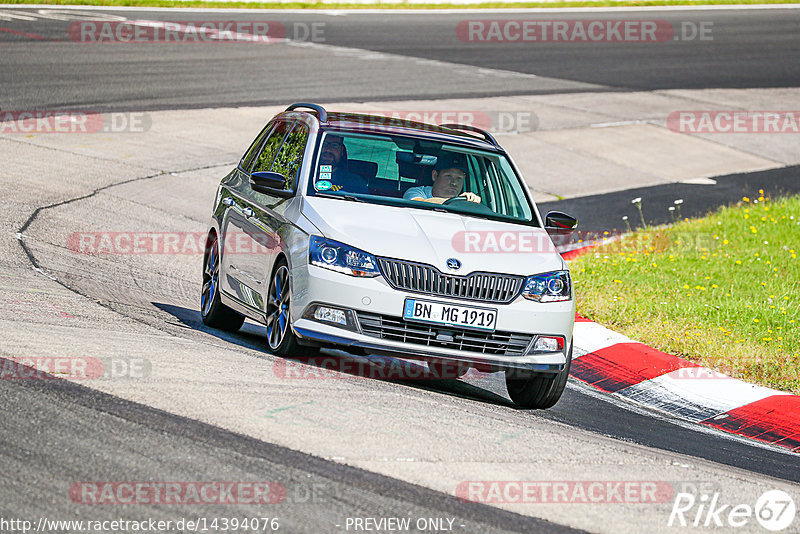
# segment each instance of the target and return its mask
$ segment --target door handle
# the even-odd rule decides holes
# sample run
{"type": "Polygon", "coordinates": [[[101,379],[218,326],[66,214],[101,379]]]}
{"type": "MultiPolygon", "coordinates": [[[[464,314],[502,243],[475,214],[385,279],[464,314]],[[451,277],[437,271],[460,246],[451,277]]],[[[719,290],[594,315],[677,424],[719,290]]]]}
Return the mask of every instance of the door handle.
{"type": "Polygon", "coordinates": [[[235,201],[230,197],[225,197],[227,198],[223,198],[222,203],[223,205],[231,207],[235,205],[235,201]]]}
{"type": "Polygon", "coordinates": [[[254,216],[254,211],[250,208],[249,207],[243,209],[242,212],[245,217],[249,218],[254,216]]]}

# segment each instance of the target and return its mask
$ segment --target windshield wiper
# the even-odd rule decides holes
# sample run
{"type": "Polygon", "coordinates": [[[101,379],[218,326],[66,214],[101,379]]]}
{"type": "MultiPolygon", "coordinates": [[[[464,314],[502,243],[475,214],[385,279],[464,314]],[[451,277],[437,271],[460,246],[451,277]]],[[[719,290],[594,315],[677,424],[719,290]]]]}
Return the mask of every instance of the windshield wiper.
{"type": "Polygon", "coordinates": [[[335,195],[317,192],[315,196],[319,196],[327,198],[334,198],[357,202],[365,202],[361,199],[352,195],[335,195]]]}
{"type": "MultiPolygon", "coordinates": [[[[474,217],[483,219],[488,220],[498,220],[497,218],[483,214],[477,214],[473,212],[468,211],[464,211],[456,209],[448,209],[443,206],[434,204],[434,207],[426,207],[423,209],[429,209],[440,213],[444,213],[457,214],[463,216],[474,217]]],[[[421,207],[416,205],[413,207],[421,207]]]]}

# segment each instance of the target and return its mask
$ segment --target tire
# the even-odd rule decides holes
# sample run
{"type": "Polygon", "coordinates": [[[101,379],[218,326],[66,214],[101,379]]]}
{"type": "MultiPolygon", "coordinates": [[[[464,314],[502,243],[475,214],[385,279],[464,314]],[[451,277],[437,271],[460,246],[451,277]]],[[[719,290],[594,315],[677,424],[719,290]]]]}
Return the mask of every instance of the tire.
{"type": "Polygon", "coordinates": [[[270,350],[277,355],[285,357],[309,357],[318,354],[318,348],[299,345],[297,338],[291,329],[291,299],[290,274],[286,260],[282,257],[276,264],[270,282],[266,308],[267,343],[270,350]]]}
{"type": "Polygon", "coordinates": [[[521,408],[540,409],[548,409],[555,405],[563,394],[571,366],[572,354],[572,346],[570,346],[565,367],[560,373],[527,373],[517,370],[506,370],[506,381],[507,389],[512,401],[521,408]]]}
{"type": "Polygon", "coordinates": [[[203,271],[203,282],[201,294],[201,314],[204,325],[231,332],[239,331],[244,321],[245,317],[221,303],[219,291],[219,282],[220,257],[217,235],[212,232],[208,235],[203,271]]]}
{"type": "Polygon", "coordinates": [[[469,366],[449,362],[440,360],[432,360],[427,362],[428,368],[435,378],[446,379],[455,379],[460,378],[468,372],[469,366]]]}

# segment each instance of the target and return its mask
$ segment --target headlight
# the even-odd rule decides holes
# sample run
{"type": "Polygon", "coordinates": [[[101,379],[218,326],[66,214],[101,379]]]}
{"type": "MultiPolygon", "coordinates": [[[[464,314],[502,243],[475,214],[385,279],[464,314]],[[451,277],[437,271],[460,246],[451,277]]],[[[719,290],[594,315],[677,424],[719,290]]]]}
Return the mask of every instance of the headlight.
{"type": "Polygon", "coordinates": [[[309,248],[310,253],[309,262],[313,265],[329,269],[349,275],[363,277],[374,277],[380,274],[376,261],[373,255],[342,243],[317,236],[311,236],[309,248]]]}
{"type": "Polygon", "coordinates": [[[522,295],[527,299],[539,302],[550,302],[567,301],[571,299],[571,282],[569,271],[554,271],[556,272],[545,273],[529,276],[526,280],[522,295]]]}

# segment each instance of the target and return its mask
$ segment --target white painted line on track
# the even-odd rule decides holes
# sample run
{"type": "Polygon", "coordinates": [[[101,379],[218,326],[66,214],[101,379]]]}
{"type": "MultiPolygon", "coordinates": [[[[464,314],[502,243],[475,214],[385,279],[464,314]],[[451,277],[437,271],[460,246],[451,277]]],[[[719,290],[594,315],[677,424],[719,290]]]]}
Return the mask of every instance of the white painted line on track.
{"type": "MultiPolygon", "coordinates": [[[[207,39],[225,41],[260,42],[265,45],[274,44],[282,44],[299,48],[314,49],[343,57],[347,57],[363,60],[411,62],[416,65],[440,69],[446,69],[457,75],[468,75],[482,77],[527,79],[531,80],[539,77],[535,74],[499,69],[494,69],[438,60],[422,58],[372,50],[313,42],[263,36],[240,32],[234,32],[232,37],[225,36],[229,32],[205,28],[200,25],[192,26],[177,22],[148,20],[124,20],[124,22],[133,26],[165,30],[169,33],[181,33],[187,36],[203,34],[207,39]]],[[[87,6],[96,11],[101,11],[105,9],[98,6],[87,6]]],[[[606,86],[597,85],[593,86],[600,89],[606,86]]],[[[220,12],[214,9],[209,12],[220,12]]],[[[143,11],[152,11],[148,9],[143,11]]]]}
{"type": "Polygon", "coordinates": [[[589,125],[590,128],[603,128],[612,127],[633,125],[650,124],[657,124],[657,121],[649,120],[625,120],[621,121],[598,123],[594,123],[589,125]]]}
{"type": "Polygon", "coordinates": [[[493,69],[443,61],[369,50],[303,41],[286,40],[285,44],[296,47],[305,48],[313,48],[334,53],[335,55],[365,60],[390,60],[412,62],[417,65],[448,69],[457,74],[469,74],[487,77],[535,79],[538,75],[500,69],[493,69]]]}
{"type": "Polygon", "coordinates": [[[0,4],[0,8],[11,8],[63,10],[100,10],[115,11],[212,12],[244,13],[249,12],[295,14],[325,14],[333,16],[339,16],[355,14],[384,14],[399,13],[426,16],[432,13],[441,14],[476,13],[490,14],[529,13],[574,13],[578,12],[599,13],[665,11],[732,11],[755,10],[791,10],[800,9],[800,4],[701,5],[673,6],[641,6],[550,8],[483,8],[445,9],[405,9],[401,8],[381,9],[298,9],[232,8],[210,8],[182,7],[170,8],[156,7],[108,6],[63,5],[47,4],[0,4]]]}

